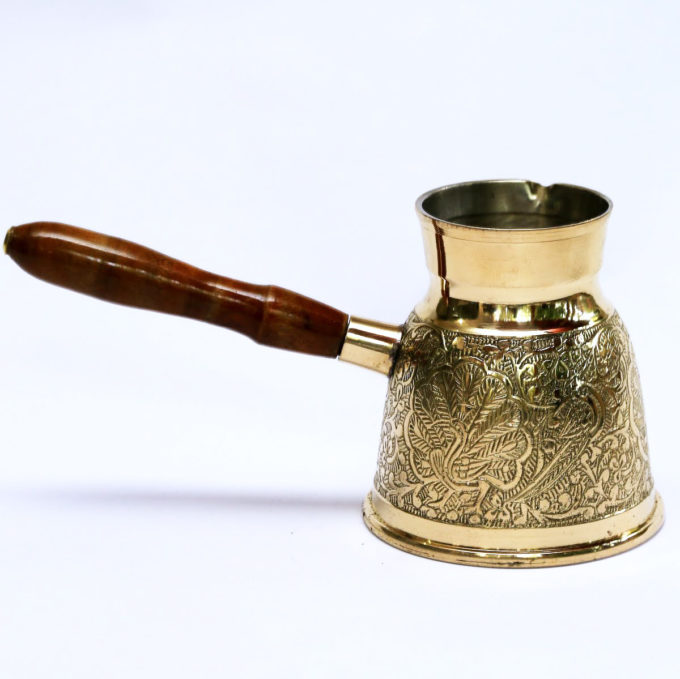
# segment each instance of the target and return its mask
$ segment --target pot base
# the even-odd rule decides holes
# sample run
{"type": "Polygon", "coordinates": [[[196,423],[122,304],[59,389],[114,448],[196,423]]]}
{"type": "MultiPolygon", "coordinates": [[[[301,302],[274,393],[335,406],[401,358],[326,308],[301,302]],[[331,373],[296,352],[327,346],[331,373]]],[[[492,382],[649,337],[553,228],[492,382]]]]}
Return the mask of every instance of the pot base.
{"type": "Polygon", "coordinates": [[[446,524],[410,514],[394,507],[373,490],[366,498],[363,507],[363,518],[370,531],[388,544],[415,555],[446,562],[487,567],[523,568],[567,565],[609,557],[637,546],[652,537],[662,527],[664,516],[662,498],[654,491],[644,502],[630,510],[606,519],[564,528],[510,529],[471,528],[446,524]]]}

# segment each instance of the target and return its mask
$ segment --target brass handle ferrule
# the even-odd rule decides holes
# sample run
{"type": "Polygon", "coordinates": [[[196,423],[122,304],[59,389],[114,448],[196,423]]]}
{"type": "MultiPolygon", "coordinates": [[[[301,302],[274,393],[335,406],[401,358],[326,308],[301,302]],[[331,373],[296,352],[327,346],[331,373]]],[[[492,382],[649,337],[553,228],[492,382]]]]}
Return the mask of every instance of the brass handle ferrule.
{"type": "Polygon", "coordinates": [[[390,374],[402,334],[401,326],[383,323],[356,317],[350,317],[345,339],[339,357],[342,360],[380,372],[386,375],[390,374]]]}

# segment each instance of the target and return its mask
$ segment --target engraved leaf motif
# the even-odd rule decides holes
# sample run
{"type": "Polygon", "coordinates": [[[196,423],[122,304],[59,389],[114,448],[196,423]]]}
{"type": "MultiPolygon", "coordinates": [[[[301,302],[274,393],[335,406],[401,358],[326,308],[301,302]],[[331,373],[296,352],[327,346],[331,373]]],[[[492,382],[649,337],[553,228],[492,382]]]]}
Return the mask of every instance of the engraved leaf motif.
{"type": "Polygon", "coordinates": [[[554,414],[552,423],[551,425],[556,436],[561,439],[575,438],[579,438],[583,437],[585,432],[595,424],[596,416],[592,405],[582,398],[570,398],[559,405],[554,414]]]}
{"type": "Polygon", "coordinates": [[[471,454],[477,454],[484,458],[494,458],[506,460],[514,460],[520,458],[525,449],[520,444],[524,442],[523,437],[513,430],[505,427],[499,427],[484,434],[471,448],[471,454]]]}
{"type": "Polygon", "coordinates": [[[485,457],[494,456],[498,454],[510,454],[517,446],[518,441],[522,439],[519,431],[521,416],[519,408],[512,401],[507,401],[498,408],[492,411],[482,411],[474,425],[469,438],[469,444],[472,450],[485,457]]]}
{"type": "Polygon", "coordinates": [[[433,465],[437,463],[436,459],[443,447],[442,437],[434,426],[429,426],[420,416],[416,415],[411,419],[408,429],[409,436],[414,453],[413,458],[413,463],[416,470],[422,478],[428,478],[434,475],[433,465]]]}
{"type": "Polygon", "coordinates": [[[476,363],[461,361],[453,367],[437,371],[426,384],[422,385],[414,399],[414,413],[407,428],[407,438],[411,448],[413,463],[419,473],[426,473],[429,478],[434,474],[449,487],[469,483],[485,474],[494,476],[494,469],[499,469],[501,483],[508,478],[507,462],[519,460],[527,452],[526,437],[519,434],[520,410],[509,398],[509,391],[502,380],[476,363]]]}
{"type": "Polygon", "coordinates": [[[433,383],[430,388],[419,390],[416,394],[414,406],[419,417],[428,428],[436,441],[437,445],[443,445],[446,441],[446,434],[448,426],[448,422],[451,416],[448,400],[446,399],[447,387],[433,383]]]}
{"type": "Polygon", "coordinates": [[[509,394],[506,386],[498,377],[491,375],[485,375],[472,396],[473,402],[478,406],[480,410],[484,410],[487,414],[503,406],[509,394]]]}
{"type": "Polygon", "coordinates": [[[468,421],[473,410],[481,408],[487,400],[492,401],[493,397],[485,386],[485,371],[478,365],[466,362],[461,362],[454,369],[446,374],[451,384],[451,388],[447,393],[450,407],[456,417],[463,421],[468,421]]]}

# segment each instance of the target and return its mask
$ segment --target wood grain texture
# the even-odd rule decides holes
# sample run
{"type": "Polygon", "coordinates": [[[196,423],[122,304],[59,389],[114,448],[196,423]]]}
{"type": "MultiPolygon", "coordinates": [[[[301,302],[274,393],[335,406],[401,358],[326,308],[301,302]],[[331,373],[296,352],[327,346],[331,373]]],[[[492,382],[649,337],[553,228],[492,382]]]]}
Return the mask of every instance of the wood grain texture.
{"type": "Polygon", "coordinates": [[[225,327],[244,334],[261,344],[316,355],[334,357],[340,352],[348,321],[346,314],[319,302],[280,287],[246,283],[209,273],[132,242],[63,224],[51,222],[36,222],[11,228],[5,238],[5,250],[15,262],[27,272],[45,281],[111,302],[183,316],[225,327]]]}

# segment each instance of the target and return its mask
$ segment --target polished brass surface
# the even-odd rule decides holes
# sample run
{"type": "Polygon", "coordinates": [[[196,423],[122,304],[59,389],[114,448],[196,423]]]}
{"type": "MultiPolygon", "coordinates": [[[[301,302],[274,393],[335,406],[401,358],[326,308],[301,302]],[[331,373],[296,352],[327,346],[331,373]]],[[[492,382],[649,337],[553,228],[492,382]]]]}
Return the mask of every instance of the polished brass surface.
{"type": "Polygon", "coordinates": [[[430,291],[417,310],[422,319],[436,314],[436,309],[442,300],[446,306],[450,298],[490,304],[524,305],[565,299],[577,295],[590,295],[598,306],[609,312],[612,308],[601,293],[596,276],[601,265],[606,223],[610,210],[610,202],[598,194],[580,188],[557,185],[539,190],[535,184],[518,181],[495,181],[457,185],[425,194],[417,204],[424,239],[427,265],[431,275],[430,291]],[[440,194],[447,196],[450,204],[460,210],[469,202],[476,214],[497,210],[500,214],[487,215],[490,226],[471,226],[463,223],[466,219],[464,212],[448,222],[452,208],[433,209],[434,199],[440,194]],[[528,223],[536,224],[536,215],[545,210],[554,222],[556,205],[562,206],[564,213],[560,226],[541,225],[530,228],[520,225],[518,194],[525,198],[524,211],[528,223]],[[583,193],[592,193],[600,211],[577,209],[569,200],[572,192],[577,205],[584,204],[583,193]],[[514,226],[496,226],[504,222],[503,205],[511,209],[514,226]],[[451,197],[458,194],[476,196],[479,186],[485,187],[481,197],[455,200],[451,197]],[[495,198],[492,207],[486,208],[479,202],[488,194],[495,198]],[[585,221],[567,222],[567,215],[583,217],[585,221]]]}
{"type": "Polygon", "coordinates": [[[569,565],[609,557],[637,546],[652,537],[663,525],[663,503],[658,495],[651,496],[642,508],[628,511],[623,515],[586,524],[587,531],[556,529],[508,529],[490,532],[481,528],[476,536],[473,528],[458,532],[450,526],[446,535],[436,522],[411,515],[394,508],[378,495],[369,493],[364,503],[363,516],[368,529],[382,540],[395,547],[412,554],[446,562],[487,567],[519,568],[569,565]]]}
{"type": "Polygon", "coordinates": [[[389,384],[374,491],[364,506],[368,528],[384,540],[411,552],[448,561],[499,566],[541,566],[577,562],[614,554],[648,539],[662,524],[663,511],[652,481],[639,379],[630,341],[621,320],[601,291],[597,280],[611,202],[599,193],[568,185],[541,186],[529,181],[468,182],[422,195],[417,204],[431,280],[429,289],[404,326],[389,384]]]}
{"type": "Polygon", "coordinates": [[[372,369],[387,375],[393,366],[394,359],[401,336],[401,327],[351,316],[344,342],[339,356],[341,360],[372,369]]]}
{"type": "Polygon", "coordinates": [[[529,336],[546,332],[565,331],[587,326],[606,319],[611,313],[609,306],[603,299],[598,300],[591,294],[583,292],[560,299],[533,303],[511,304],[501,304],[466,300],[436,295],[428,297],[418,308],[423,314],[423,319],[436,320],[439,327],[477,334],[488,334],[514,336],[518,334],[529,336]]]}

